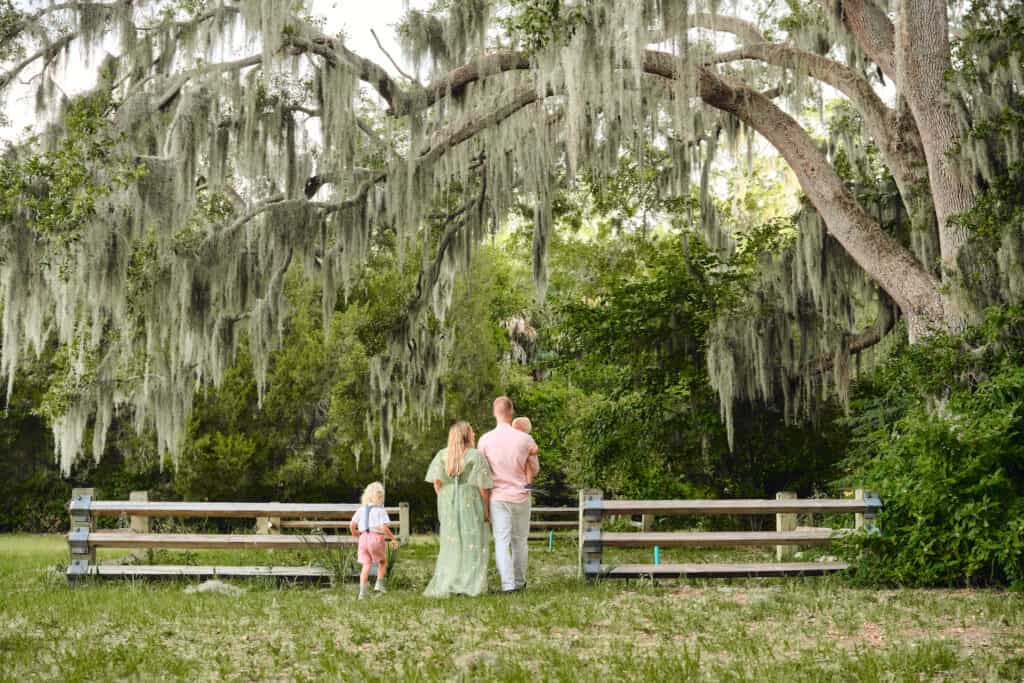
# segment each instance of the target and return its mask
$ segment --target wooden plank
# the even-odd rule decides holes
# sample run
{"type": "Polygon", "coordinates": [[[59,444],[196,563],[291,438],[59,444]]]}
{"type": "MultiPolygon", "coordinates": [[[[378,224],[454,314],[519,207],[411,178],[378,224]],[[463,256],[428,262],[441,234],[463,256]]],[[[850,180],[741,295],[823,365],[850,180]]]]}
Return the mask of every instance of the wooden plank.
{"type": "Polygon", "coordinates": [[[359,542],[356,538],[348,535],[279,535],[257,534],[141,534],[110,532],[94,532],[89,535],[88,541],[91,548],[147,548],[182,549],[298,549],[355,545],[359,542]]]}
{"type": "Polygon", "coordinates": [[[606,532],[601,535],[602,546],[609,547],[710,547],[770,546],[782,544],[801,545],[817,545],[830,543],[834,536],[834,530],[828,529],[809,528],[802,530],[787,532],[606,532]]]}
{"type": "Polygon", "coordinates": [[[854,513],[868,511],[866,501],[850,499],[808,499],[786,500],[748,499],[720,500],[695,500],[603,500],[602,508],[605,515],[622,514],[669,514],[676,515],[739,514],[816,513],[854,513]]]}
{"type": "Polygon", "coordinates": [[[530,528],[535,529],[539,528],[546,529],[574,529],[578,527],[578,521],[542,521],[530,521],[530,528]]]}
{"type": "Polygon", "coordinates": [[[833,562],[788,562],[786,563],[739,563],[735,564],[717,563],[661,564],[624,564],[602,567],[602,575],[609,578],[638,578],[642,577],[661,578],[708,578],[753,577],[816,576],[842,571],[848,568],[847,563],[833,562]]]}
{"type": "Polygon", "coordinates": [[[286,566],[201,566],[179,565],[90,565],[87,575],[111,578],[204,578],[227,577],[262,577],[329,580],[332,575],[330,570],[321,567],[303,566],[290,567],[286,566]]]}
{"type": "MultiPolygon", "coordinates": [[[[240,518],[273,517],[296,519],[308,518],[315,519],[349,519],[360,506],[356,504],[273,503],[227,502],[174,502],[92,501],[90,508],[91,513],[96,516],[117,516],[124,514],[131,516],[166,517],[229,517],[240,518]]],[[[384,508],[390,514],[398,514],[399,507],[384,508]]]]}
{"type": "MultiPolygon", "coordinates": [[[[288,520],[281,522],[281,528],[312,529],[345,529],[349,528],[350,520],[288,520]]],[[[394,520],[388,523],[388,528],[400,528],[400,522],[394,520]]]]}
{"type": "Polygon", "coordinates": [[[578,507],[539,507],[535,506],[531,508],[531,514],[556,515],[563,515],[575,517],[578,513],[578,507]]]}

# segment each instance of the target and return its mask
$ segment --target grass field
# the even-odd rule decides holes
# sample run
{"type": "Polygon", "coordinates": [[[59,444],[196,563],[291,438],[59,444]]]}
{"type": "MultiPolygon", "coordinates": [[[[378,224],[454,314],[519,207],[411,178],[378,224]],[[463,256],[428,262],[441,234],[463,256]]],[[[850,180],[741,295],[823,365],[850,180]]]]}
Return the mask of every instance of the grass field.
{"type": "MultiPolygon", "coordinates": [[[[429,576],[436,547],[430,538],[419,538],[402,551],[392,592],[358,604],[353,583],[334,587],[280,586],[260,580],[240,583],[242,594],[186,593],[187,583],[95,582],[69,587],[62,573],[67,549],[62,536],[0,536],[0,677],[3,681],[46,680],[465,680],[632,680],[815,681],[1024,680],[1024,595],[993,591],[866,590],[849,588],[840,577],[730,581],[579,584],[574,577],[575,549],[565,540],[551,554],[538,544],[531,555],[531,582],[528,593],[472,599],[428,600],[419,595],[429,576]]],[[[245,562],[284,564],[297,558],[253,553],[245,562]]]]}

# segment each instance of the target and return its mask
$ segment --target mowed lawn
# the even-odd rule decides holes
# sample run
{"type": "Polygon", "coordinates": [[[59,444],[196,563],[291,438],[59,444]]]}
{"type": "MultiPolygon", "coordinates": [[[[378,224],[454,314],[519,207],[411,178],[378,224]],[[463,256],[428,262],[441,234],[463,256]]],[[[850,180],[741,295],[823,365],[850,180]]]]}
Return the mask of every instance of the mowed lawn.
{"type": "MultiPolygon", "coordinates": [[[[392,592],[357,603],[354,583],[335,587],[281,586],[261,580],[238,583],[240,594],[186,592],[189,583],[109,581],[68,586],[63,573],[67,552],[63,536],[0,536],[0,680],[51,680],[442,680],[583,681],[636,680],[815,681],[1024,680],[1024,595],[984,590],[868,590],[849,588],[840,577],[728,581],[580,584],[574,577],[575,550],[569,540],[560,541],[552,554],[538,543],[531,554],[531,583],[526,594],[429,601],[419,594],[428,579],[436,547],[431,537],[418,538],[402,551],[392,592]]],[[[310,560],[287,553],[251,553],[246,563],[280,564],[310,560]]],[[[160,558],[204,563],[210,560],[193,553],[160,558]]],[[[219,554],[214,561],[229,562],[228,554],[219,554]]]]}

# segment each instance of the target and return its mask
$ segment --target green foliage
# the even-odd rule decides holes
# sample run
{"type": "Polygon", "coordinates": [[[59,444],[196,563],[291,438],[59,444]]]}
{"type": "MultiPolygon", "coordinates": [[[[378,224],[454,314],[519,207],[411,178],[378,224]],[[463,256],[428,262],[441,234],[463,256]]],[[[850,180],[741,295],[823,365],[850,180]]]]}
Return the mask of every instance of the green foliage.
{"type": "Polygon", "coordinates": [[[532,54],[543,50],[553,43],[567,43],[587,18],[587,10],[590,0],[569,5],[562,0],[510,0],[509,5],[510,12],[502,21],[502,27],[507,34],[521,45],[524,52],[532,54]]]}
{"type": "Polygon", "coordinates": [[[1019,309],[993,309],[984,325],[957,337],[937,335],[894,356],[859,391],[848,423],[854,435],[849,458],[850,481],[860,482],[881,493],[885,505],[878,521],[882,532],[855,538],[849,551],[857,557],[856,577],[865,581],[919,586],[1013,584],[1024,588],[1024,313],[1019,309]]]}
{"type": "Polygon", "coordinates": [[[979,196],[975,206],[957,217],[958,223],[970,230],[972,239],[996,244],[1008,230],[1024,230],[1024,205],[1021,200],[1024,195],[1024,162],[1018,162],[1008,167],[1008,172],[1000,176],[987,192],[979,196]]]}
{"type": "Polygon", "coordinates": [[[78,239],[85,224],[96,215],[101,200],[120,188],[126,187],[141,176],[144,169],[117,145],[122,137],[113,130],[109,115],[117,106],[108,93],[99,91],[76,99],[69,104],[63,120],[64,131],[50,150],[23,157],[12,155],[0,158],[0,222],[21,224],[59,246],[68,247],[78,239]]]}
{"type": "MultiPolygon", "coordinates": [[[[23,52],[23,46],[20,40],[25,25],[24,14],[14,5],[13,0],[0,0],[0,62],[11,60],[21,56],[23,52]]],[[[3,119],[0,113],[0,123],[3,119]]]]}

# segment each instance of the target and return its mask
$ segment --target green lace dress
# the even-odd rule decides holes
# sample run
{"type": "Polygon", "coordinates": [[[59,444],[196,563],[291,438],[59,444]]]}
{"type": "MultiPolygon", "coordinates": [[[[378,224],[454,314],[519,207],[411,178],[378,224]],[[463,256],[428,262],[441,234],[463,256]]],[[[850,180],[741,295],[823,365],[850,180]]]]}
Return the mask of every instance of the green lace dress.
{"type": "Polygon", "coordinates": [[[445,471],[446,448],[437,453],[428,470],[425,480],[431,483],[438,479],[443,483],[437,498],[440,527],[440,550],[433,577],[423,594],[430,597],[446,597],[452,594],[476,596],[486,592],[488,571],[490,540],[490,527],[485,520],[483,503],[479,489],[489,489],[493,486],[489,467],[481,452],[470,448],[465,455],[465,469],[458,477],[452,478],[445,471]]]}

